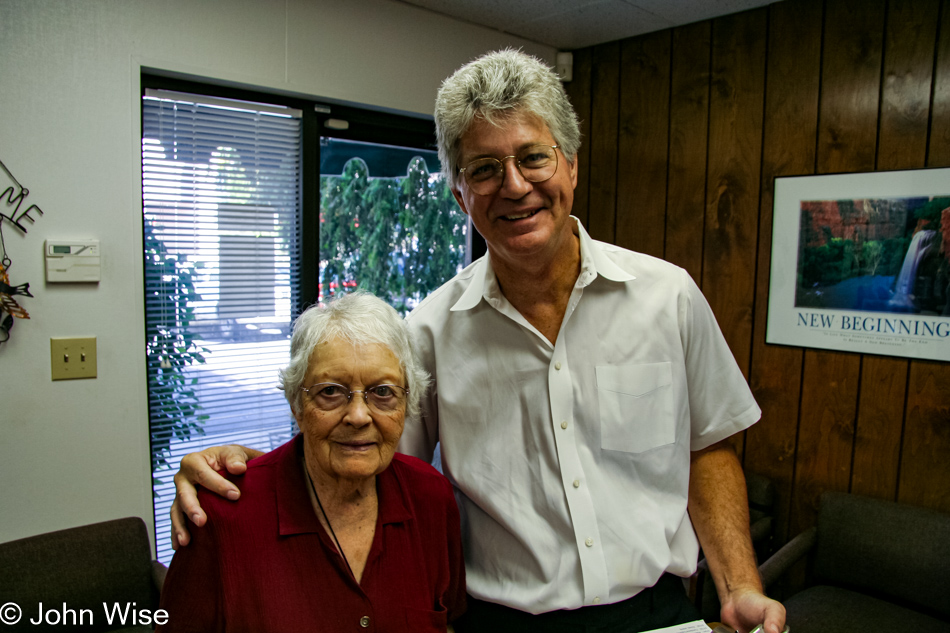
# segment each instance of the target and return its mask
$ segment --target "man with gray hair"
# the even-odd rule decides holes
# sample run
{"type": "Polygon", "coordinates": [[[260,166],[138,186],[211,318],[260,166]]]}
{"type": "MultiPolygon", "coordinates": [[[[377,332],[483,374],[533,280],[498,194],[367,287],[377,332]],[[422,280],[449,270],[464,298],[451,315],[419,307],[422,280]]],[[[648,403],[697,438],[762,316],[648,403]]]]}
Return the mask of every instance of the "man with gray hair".
{"type": "MultiPolygon", "coordinates": [[[[458,203],[486,241],[489,253],[430,295],[408,318],[433,384],[418,419],[407,422],[399,450],[430,460],[440,441],[443,470],[455,487],[461,513],[470,609],[455,625],[457,631],[642,632],[698,619],[680,580],[695,571],[701,542],[722,602],[722,620],[744,633],[763,622],[768,633],[779,633],[784,623],[784,607],[763,595],[751,545],[743,473],[728,438],[756,423],[761,413],[699,289],[685,271],[668,263],[591,239],[571,212],[580,135],[576,116],[556,75],[542,62],[518,51],[505,50],[483,56],[461,68],[443,83],[437,98],[435,116],[440,157],[458,203]]],[[[184,459],[173,521],[173,541],[187,543],[183,511],[200,525],[204,520],[189,479],[233,498],[232,487],[208,468],[220,464],[240,470],[252,450],[210,449],[184,459]]]]}

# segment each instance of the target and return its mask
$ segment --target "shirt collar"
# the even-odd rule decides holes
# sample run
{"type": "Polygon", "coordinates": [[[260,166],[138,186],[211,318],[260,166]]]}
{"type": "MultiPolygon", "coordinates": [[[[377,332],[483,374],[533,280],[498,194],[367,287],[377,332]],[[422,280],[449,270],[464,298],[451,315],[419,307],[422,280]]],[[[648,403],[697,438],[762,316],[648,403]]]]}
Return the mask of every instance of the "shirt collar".
{"type": "Polygon", "coordinates": [[[611,281],[624,282],[636,279],[634,275],[621,268],[606,255],[606,249],[614,248],[610,245],[593,241],[578,219],[573,216],[576,226],[575,233],[579,236],[581,255],[581,281],[587,276],[586,286],[598,275],[611,281]]]}
{"type": "MultiPolygon", "coordinates": [[[[312,507],[307,489],[307,484],[302,475],[301,464],[303,457],[303,435],[299,434],[281,449],[286,449],[276,464],[276,479],[275,483],[278,511],[279,535],[288,535],[319,532],[323,529],[312,507]]],[[[412,515],[408,508],[405,494],[391,463],[389,467],[377,476],[377,491],[379,524],[399,523],[410,520],[412,515]]]]}
{"type": "MultiPolygon", "coordinates": [[[[581,268],[579,283],[585,286],[590,284],[598,275],[612,281],[621,282],[634,280],[636,277],[618,266],[604,252],[605,245],[593,241],[577,217],[571,216],[575,223],[574,231],[580,242],[581,268]]],[[[490,260],[490,255],[486,253],[472,268],[471,282],[449,311],[463,311],[473,309],[483,298],[490,303],[501,294],[490,260]]]]}
{"type": "Polygon", "coordinates": [[[490,261],[490,257],[487,252],[471,267],[471,280],[468,286],[450,310],[451,312],[469,310],[474,308],[479,303],[483,296],[487,298],[487,291],[493,283],[497,287],[497,282],[490,261]]]}

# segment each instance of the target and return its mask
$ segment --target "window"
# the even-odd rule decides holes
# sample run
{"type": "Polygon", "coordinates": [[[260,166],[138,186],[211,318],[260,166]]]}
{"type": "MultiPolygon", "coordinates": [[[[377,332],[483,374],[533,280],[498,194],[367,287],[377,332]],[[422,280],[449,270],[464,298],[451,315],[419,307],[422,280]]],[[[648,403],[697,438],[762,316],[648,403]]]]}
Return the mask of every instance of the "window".
{"type": "Polygon", "coordinates": [[[466,259],[466,241],[469,231],[467,216],[461,211],[440,173],[440,166],[436,151],[322,137],[321,141],[320,278],[320,300],[360,287],[376,294],[405,315],[430,292],[459,272],[466,259]]]}
{"type": "Polygon", "coordinates": [[[168,509],[175,495],[172,477],[181,455],[208,445],[236,442],[265,449],[275,447],[292,437],[292,421],[282,394],[276,387],[276,371],[287,360],[292,311],[299,282],[301,225],[301,129],[299,112],[151,90],[144,95],[142,153],[147,347],[153,479],[158,555],[170,560],[168,509]]]}
{"type": "Polygon", "coordinates": [[[173,475],[183,454],[212,445],[239,443],[268,451],[290,439],[297,429],[278,384],[278,370],[288,362],[291,321],[307,305],[359,287],[378,294],[405,313],[485,248],[468,246],[473,233],[440,175],[432,121],[219,88],[143,75],[142,124],[143,214],[148,380],[157,556],[164,562],[171,560],[169,508],[174,498],[173,475]]]}

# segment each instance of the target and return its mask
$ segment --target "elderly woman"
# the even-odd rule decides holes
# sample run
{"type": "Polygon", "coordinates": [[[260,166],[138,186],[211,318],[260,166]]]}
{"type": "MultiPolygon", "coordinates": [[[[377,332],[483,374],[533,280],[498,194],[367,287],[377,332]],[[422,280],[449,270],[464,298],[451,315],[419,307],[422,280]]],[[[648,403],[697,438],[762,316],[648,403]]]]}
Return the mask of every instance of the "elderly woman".
{"type": "Polygon", "coordinates": [[[465,607],[465,587],[458,512],[449,482],[421,460],[394,453],[407,414],[415,414],[429,377],[417,363],[405,323],[391,307],[371,295],[357,293],[306,311],[294,323],[290,365],[281,372],[281,384],[301,432],[290,442],[248,464],[244,476],[229,476],[241,491],[242,502],[234,504],[207,492],[199,496],[209,518],[207,528],[195,531],[192,545],[175,554],[160,600],[170,619],[159,631],[352,631],[403,632],[442,631],[465,607]]]}

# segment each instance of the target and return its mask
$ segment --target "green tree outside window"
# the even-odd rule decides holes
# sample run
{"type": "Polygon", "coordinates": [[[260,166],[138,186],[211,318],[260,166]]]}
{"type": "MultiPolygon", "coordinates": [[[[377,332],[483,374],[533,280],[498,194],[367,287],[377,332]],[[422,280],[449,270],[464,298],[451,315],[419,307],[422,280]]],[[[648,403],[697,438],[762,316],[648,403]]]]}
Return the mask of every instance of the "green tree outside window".
{"type": "Polygon", "coordinates": [[[424,160],[418,156],[409,163],[406,176],[401,178],[372,178],[365,162],[359,158],[350,159],[339,176],[321,176],[320,263],[321,301],[359,288],[377,295],[405,314],[427,295],[457,273],[465,262],[467,218],[459,208],[447,184],[441,176],[430,174],[424,160]]]}

